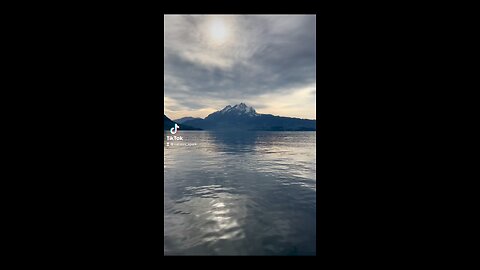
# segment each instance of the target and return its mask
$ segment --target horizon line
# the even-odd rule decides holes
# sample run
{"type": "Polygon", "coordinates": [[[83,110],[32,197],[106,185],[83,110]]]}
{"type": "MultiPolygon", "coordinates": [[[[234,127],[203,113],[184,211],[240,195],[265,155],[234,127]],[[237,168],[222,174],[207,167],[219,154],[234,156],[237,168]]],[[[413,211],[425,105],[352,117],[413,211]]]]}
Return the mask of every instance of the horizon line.
{"type": "MultiPolygon", "coordinates": [[[[309,118],[305,118],[293,116],[278,115],[266,113],[257,113],[260,115],[271,115],[279,117],[295,118],[299,119],[308,120],[315,120],[316,122],[316,118],[313,119],[309,118]]],[[[183,116],[174,119],[168,116],[167,113],[164,112],[164,115],[170,119],[170,120],[175,121],[179,119],[190,117],[193,118],[204,119],[208,117],[209,116],[203,117],[197,117],[186,115],[188,116],[183,116]]],[[[219,111],[214,111],[217,112],[219,111]]],[[[212,113],[214,113],[213,111],[212,113]]]]}

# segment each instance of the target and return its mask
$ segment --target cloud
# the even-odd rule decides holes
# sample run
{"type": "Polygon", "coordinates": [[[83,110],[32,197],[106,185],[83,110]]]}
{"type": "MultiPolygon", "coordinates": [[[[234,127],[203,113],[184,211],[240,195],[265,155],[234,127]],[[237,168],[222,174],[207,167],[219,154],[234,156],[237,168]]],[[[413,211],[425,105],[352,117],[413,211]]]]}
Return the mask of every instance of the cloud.
{"type": "Polygon", "coordinates": [[[166,114],[174,114],[173,118],[183,117],[182,113],[202,117],[227,105],[245,102],[266,113],[274,113],[266,110],[273,110],[284,116],[292,116],[315,119],[315,103],[310,95],[316,93],[315,50],[316,46],[315,27],[315,15],[304,16],[165,16],[164,77],[165,107],[166,114]],[[308,89],[310,97],[306,101],[304,90],[308,89]],[[221,33],[214,33],[220,29],[221,33]],[[283,108],[283,114],[279,108],[283,108]]]}

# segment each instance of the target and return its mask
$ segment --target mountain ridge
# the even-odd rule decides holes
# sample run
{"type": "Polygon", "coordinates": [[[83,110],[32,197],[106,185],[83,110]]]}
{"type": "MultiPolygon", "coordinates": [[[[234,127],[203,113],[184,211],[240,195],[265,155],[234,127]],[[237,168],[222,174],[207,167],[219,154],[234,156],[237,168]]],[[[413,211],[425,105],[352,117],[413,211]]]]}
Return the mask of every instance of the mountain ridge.
{"type": "Polygon", "coordinates": [[[258,114],[254,108],[249,106],[248,106],[243,102],[234,106],[228,105],[221,110],[211,113],[204,119],[187,120],[183,123],[189,126],[196,127],[207,130],[238,130],[261,131],[316,131],[316,120],[303,119],[279,116],[275,116],[270,114],[258,114]]]}
{"type": "Polygon", "coordinates": [[[187,121],[192,120],[196,120],[201,119],[203,118],[189,117],[183,117],[178,119],[172,120],[175,122],[182,124],[187,121]]]}
{"type": "Polygon", "coordinates": [[[174,121],[173,121],[164,114],[164,117],[163,130],[169,130],[175,126],[176,123],[180,128],[182,130],[201,130],[201,128],[193,127],[189,125],[186,125],[182,123],[181,124],[174,121]]]}

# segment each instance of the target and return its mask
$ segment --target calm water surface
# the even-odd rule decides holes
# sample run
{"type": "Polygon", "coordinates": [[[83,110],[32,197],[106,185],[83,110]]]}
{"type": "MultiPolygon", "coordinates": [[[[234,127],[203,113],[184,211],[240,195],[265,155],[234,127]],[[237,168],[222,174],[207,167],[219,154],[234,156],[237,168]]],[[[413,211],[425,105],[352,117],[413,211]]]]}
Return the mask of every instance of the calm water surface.
{"type": "Polygon", "coordinates": [[[175,142],[173,146],[165,139],[170,133],[164,133],[164,255],[316,255],[316,132],[253,132],[231,133],[196,131],[181,131],[175,136],[182,136],[184,140],[175,142]]]}

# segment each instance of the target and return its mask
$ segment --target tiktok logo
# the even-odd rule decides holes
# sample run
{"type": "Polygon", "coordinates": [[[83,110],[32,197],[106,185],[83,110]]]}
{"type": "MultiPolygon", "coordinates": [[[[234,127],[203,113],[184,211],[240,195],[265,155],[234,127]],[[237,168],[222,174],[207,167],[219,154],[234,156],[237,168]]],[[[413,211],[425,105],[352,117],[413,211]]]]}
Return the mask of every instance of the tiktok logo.
{"type": "Polygon", "coordinates": [[[170,129],[171,134],[176,134],[177,133],[177,129],[178,129],[181,127],[179,126],[175,123],[175,127],[170,129]]]}

